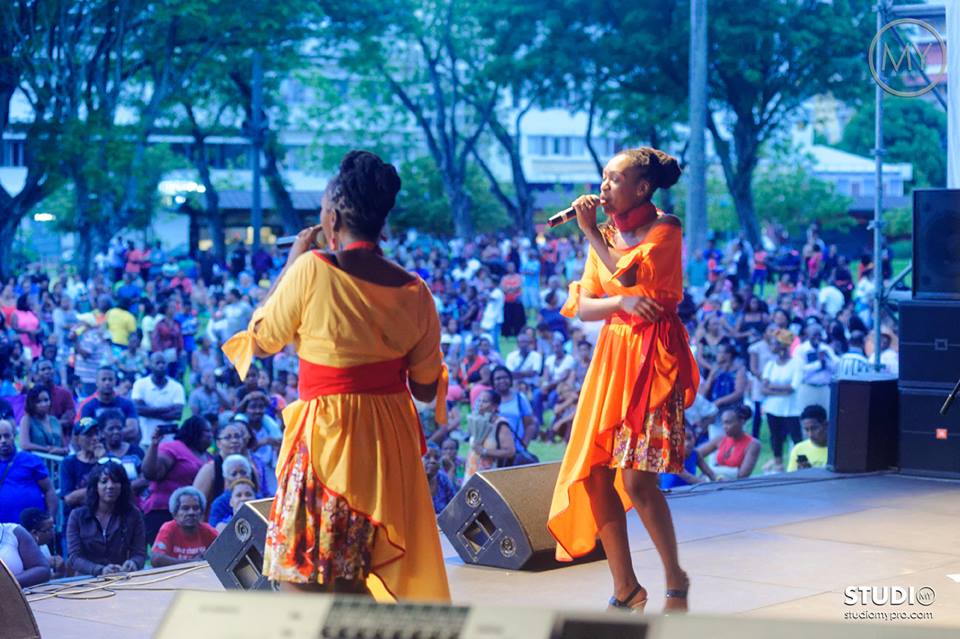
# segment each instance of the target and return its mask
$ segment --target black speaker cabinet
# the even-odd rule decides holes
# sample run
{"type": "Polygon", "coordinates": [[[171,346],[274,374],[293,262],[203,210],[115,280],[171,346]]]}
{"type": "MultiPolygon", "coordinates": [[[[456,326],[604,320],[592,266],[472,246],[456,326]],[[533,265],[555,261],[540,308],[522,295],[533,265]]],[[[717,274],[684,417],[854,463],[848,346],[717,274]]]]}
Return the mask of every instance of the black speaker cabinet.
{"type": "MultiPolygon", "coordinates": [[[[559,473],[560,463],[555,462],[477,472],[470,478],[438,517],[439,526],[465,563],[515,570],[523,569],[534,570],[554,566],[555,541],[546,526],[554,487],[559,473]]],[[[590,555],[585,561],[603,556],[598,553],[590,555]]]]}
{"type": "Polygon", "coordinates": [[[940,300],[904,300],[899,303],[899,375],[901,384],[922,386],[941,385],[952,387],[960,376],[960,301],[940,300]]]}
{"type": "Polygon", "coordinates": [[[841,379],[834,382],[831,397],[831,421],[828,433],[828,468],[836,472],[868,472],[887,469],[897,464],[897,378],[888,374],[865,374],[854,378],[841,379]]]}
{"type": "Polygon", "coordinates": [[[906,387],[900,386],[900,419],[899,464],[902,472],[947,477],[960,477],[960,410],[955,404],[945,417],[939,414],[939,410],[949,393],[949,389],[906,387]]]}
{"type": "Polygon", "coordinates": [[[254,590],[277,590],[276,586],[262,575],[265,540],[272,499],[262,499],[245,503],[206,551],[205,558],[222,584],[227,589],[254,590]]]}
{"type": "Polygon", "coordinates": [[[913,195],[913,293],[915,298],[934,299],[960,299],[960,244],[960,189],[914,189],[913,195]]]}
{"type": "Polygon", "coordinates": [[[0,635],[5,639],[40,639],[41,637],[36,621],[31,609],[24,596],[20,586],[13,574],[1,560],[0,562],[0,629],[0,635]]]}

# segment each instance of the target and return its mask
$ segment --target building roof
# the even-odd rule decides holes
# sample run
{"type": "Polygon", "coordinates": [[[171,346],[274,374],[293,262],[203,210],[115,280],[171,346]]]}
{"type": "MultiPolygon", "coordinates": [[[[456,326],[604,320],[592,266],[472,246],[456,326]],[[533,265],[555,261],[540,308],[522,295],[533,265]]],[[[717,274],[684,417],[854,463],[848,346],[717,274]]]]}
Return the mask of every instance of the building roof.
{"type": "MultiPolygon", "coordinates": [[[[820,145],[812,145],[804,150],[808,152],[814,157],[814,168],[817,173],[873,173],[875,169],[874,159],[853,154],[831,147],[820,145]]],[[[905,181],[912,180],[912,163],[883,163],[883,173],[899,175],[905,181]]]]}
{"type": "MultiPolygon", "coordinates": [[[[222,210],[250,210],[252,206],[252,192],[248,190],[218,190],[219,200],[219,205],[222,210]]],[[[294,209],[298,210],[313,211],[319,210],[322,201],[323,191],[291,191],[290,195],[293,202],[294,209]]],[[[263,209],[275,209],[272,196],[268,189],[264,189],[261,193],[261,205],[263,209]]],[[[206,205],[205,194],[198,194],[206,205]]]]}

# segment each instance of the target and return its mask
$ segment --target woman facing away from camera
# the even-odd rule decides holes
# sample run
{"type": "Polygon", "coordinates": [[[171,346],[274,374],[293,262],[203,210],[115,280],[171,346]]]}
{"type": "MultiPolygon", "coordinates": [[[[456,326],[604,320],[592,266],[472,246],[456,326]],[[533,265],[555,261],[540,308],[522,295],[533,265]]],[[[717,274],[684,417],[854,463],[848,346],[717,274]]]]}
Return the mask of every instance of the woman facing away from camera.
{"type": "Polygon", "coordinates": [[[450,600],[431,495],[420,458],[427,449],[411,395],[424,403],[437,398],[437,422],[445,423],[447,373],[441,356],[439,319],[428,285],[383,256],[377,242],[400,187],[400,179],[394,167],[368,151],[348,152],[323,196],[320,224],[302,231],[291,249],[287,263],[261,307],[254,314],[247,330],[233,337],[223,348],[244,379],[253,356],[273,355],[294,342],[300,359],[299,399],[283,410],[285,429],[277,464],[277,492],[272,508],[265,550],[264,573],[287,589],[377,594],[378,598],[450,600]],[[311,250],[321,229],[329,251],[311,250]]]}
{"type": "Polygon", "coordinates": [[[675,310],[682,297],[681,227],[678,219],[659,210],[650,200],[657,188],[670,188],[681,174],[676,160],[662,151],[643,146],[614,155],[604,169],[600,195],[583,195],[574,202],[578,224],[591,245],[582,279],[572,283],[563,314],[587,321],[605,320],[583,385],[553,498],[548,527],[558,543],[557,559],[568,560],[591,552],[600,536],[614,582],[614,593],[609,602],[611,607],[642,611],[647,601],[647,592],[636,577],[630,556],[625,511],[635,507],[661,558],[666,576],[666,611],[686,610],[689,580],[679,564],[676,538],[669,508],[659,488],[658,473],[681,473],[684,463],[684,408],[693,402],[700,381],[686,331],[675,310]],[[613,223],[597,227],[597,207],[602,206],[613,223]]]}

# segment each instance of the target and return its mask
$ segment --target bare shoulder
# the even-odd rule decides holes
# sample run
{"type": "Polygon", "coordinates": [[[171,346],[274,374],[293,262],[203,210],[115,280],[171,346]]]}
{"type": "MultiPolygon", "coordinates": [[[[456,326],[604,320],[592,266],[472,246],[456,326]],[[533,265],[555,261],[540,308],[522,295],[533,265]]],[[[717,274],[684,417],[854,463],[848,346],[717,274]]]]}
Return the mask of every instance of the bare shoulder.
{"type": "Polygon", "coordinates": [[[679,228],[682,227],[682,223],[679,217],[671,214],[663,214],[658,218],[654,224],[654,226],[658,226],[663,225],[671,226],[679,228]]]}

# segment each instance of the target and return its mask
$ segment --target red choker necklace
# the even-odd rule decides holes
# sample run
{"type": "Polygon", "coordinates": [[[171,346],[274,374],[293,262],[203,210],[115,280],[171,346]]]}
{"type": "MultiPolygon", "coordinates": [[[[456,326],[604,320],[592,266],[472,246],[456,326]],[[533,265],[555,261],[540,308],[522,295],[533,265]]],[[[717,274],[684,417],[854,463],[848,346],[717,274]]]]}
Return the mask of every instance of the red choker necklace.
{"type": "Polygon", "coordinates": [[[652,212],[654,218],[656,213],[656,208],[652,203],[648,202],[647,203],[635,208],[619,214],[614,214],[610,216],[616,228],[622,232],[631,232],[650,220],[652,212]]]}
{"type": "Polygon", "coordinates": [[[370,241],[356,241],[347,245],[342,249],[343,251],[358,250],[368,250],[380,255],[384,253],[378,244],[370,241]]]}

